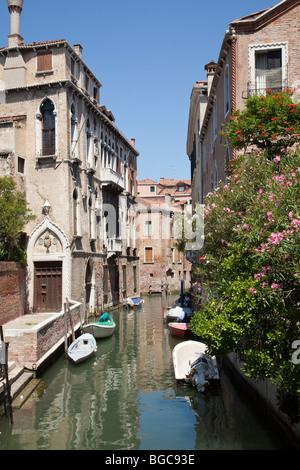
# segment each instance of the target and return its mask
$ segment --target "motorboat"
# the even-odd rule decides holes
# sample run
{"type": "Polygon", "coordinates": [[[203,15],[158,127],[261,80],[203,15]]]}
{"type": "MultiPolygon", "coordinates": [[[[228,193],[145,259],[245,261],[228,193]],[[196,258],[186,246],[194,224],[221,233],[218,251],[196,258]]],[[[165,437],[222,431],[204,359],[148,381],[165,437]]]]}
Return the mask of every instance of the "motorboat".
{"type": "Polygon", "coordinates": [[[110,318],[109,314],[105,313],[99,319],[99,321],[91,322],[86,324],[82,326],[82,331],[85,333],[89,333],[91,334],[97,339],[103,338],[111,336],[114,332],[116,325],[114,321],[110,318]]]}
{"type": "Polygon", "coordinates": [[[123,305],[130,308],[137,307],[141,307],[145,300],[139,297],[128,297],[125,301],[123,305]]]}
{"type": "Polygon", "coordinates": [[[191,318],[193,314],[192,310],[188,307],[182,307],[178,305],[176,305],[172,307],[167,309],[165,316],[167,322],[172,322],[180,320],[187,320],[187,323],[190,318],[191,318]]]}
{"type": "Polygon", "coordinates": [[[69,347],[67,352],[68,356],[73,362],[77,364],[82,362],[88,358],[93,355],[97,348],[95,339],[93,335],[89,333],[84,333],[75,340],[69,347]]]}
{"type": "Polygon", "coordinates": [[[171,322],[168,324],[170,331],[170,333],[174,336],[176,336],[183,339],[190,337],[192,334],[191,330],[190,329],[190,325],[189,323],[171,322]]]}
{"type": "Polygon", "coordinates": [[[216,358],[207,354],[207,347],[204,343],[192,340],[188,340],[180,343],[175,346],[172,354],[175,377],[178,382],[182,382],[190,384],[200,392],[204,392],[213,380],[219,380],[219,373],[216,358]]]}

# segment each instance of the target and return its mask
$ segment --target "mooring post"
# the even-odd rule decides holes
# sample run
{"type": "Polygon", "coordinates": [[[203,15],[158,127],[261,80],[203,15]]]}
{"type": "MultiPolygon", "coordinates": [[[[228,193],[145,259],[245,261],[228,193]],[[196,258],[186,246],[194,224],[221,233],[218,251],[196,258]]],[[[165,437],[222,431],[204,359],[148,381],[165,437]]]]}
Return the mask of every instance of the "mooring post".
{"type": "MultiPolygon", "coordinates": [[[[0,365],[3,369],[4,367],[5,381],[5,385],[4,402],[5,402],[6,395],[7,397],[10,416],[11,424],[13,424],[13,420],[12,403],[10,386],[8,372],[8,347],[9,343],[5,343],[4,341],[3,328],[4,327],[0,326],[0,365]]],[[[5,412],[6,410],[6,404],[4,403],[5,405],[5,412]]]]}
{"type": "Polygon", "coordinates": [[[68,344],[68,327],[67,312],[66,303],[64,303],[64,327],[65,347],[65,354],[67,354],[68,344]]]}

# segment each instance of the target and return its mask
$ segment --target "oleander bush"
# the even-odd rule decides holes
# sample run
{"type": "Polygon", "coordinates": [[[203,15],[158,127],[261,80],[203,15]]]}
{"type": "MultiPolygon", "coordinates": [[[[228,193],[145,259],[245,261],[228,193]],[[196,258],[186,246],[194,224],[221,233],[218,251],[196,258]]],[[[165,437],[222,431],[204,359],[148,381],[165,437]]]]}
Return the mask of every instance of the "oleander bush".
{"type": "Polygon", "coordinates": [[[279,405],[294,420],[298,420],[300,389],[299,384],[300,366],[292,362],[293,342],[300,339],[300,301],[299,297],[300,271],[299,267],[300,221],[299,205],[300,196],[299,105],[293,103],[292,94],[289,90],[280,94],[269,91],[265,97],[252,97],[248,99],[245,110],[234,114],[224,132],[231,145],[239,150],[239,155],[229,164],[227,180],[212,194],[208,195],[205,210],[205,243],[194,271],[194,279],[202,293],[202,303],[200,311],[196,312],[192,320],[192,330],[204,340],[212,354],[220,356],[234,351],[243,363],[244,370],[247,375],[256,379],[268,378],[276,385],[279,405]]]}

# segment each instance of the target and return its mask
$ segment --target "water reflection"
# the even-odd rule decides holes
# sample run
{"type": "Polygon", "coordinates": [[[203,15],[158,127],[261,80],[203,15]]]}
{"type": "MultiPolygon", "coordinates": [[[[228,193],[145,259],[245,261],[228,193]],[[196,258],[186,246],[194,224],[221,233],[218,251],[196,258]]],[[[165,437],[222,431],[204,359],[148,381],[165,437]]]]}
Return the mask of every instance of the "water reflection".
{"type": "Polygon", "coordinates": [[[154,450],[165,449],[173,450],[216,449],[246,449],[257,448],[264,449],[281,448],[277,438],[260,418],[258,413],[238,395],[227,376],[222,372],[221,384],[213,387],[208,395],[202,395],[188,387],[177,387],[174,378],[171,351],[180,340],[171,336],[162,314],[161,297],[146,298],[142,310],[131,310],[121,309],[112,315],[117,325],[114,336],[98,341],[98,349],[94,357],[81,364],[75,365],[67,361],[63,356],[43,374],[40,387],[21,409],[14,412],[14,425],[10,425],[7,419],[0,419],[0,449],[82,449],[125,450],[142,449],[154,450]]]}

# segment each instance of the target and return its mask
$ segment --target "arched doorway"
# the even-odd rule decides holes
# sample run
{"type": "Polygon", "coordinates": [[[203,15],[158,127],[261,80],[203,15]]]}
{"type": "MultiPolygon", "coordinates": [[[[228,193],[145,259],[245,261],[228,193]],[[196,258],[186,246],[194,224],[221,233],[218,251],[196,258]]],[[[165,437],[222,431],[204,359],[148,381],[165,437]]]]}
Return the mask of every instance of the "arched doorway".
{"type": "Polygon", "coordinates": [[[27,251],[28,258],[27,279],[29,310],[39,313],[48,312],[58,312],[63,311],[63,304],[66,297],[70,298],[70,283],[71,265],[72,261],[69,242],[63,231],[46,216],[44,220],[32,233],[29,239],[27,251]]]}
{"type": "Polygon", "coordinates": [[[87,264],[85,278],[85,294],[86,308],[87,312],[91,312],[93,311],[95,306],[94,291],[94,269],[93,264],[91,259],[90,258],[87,264]]]}

